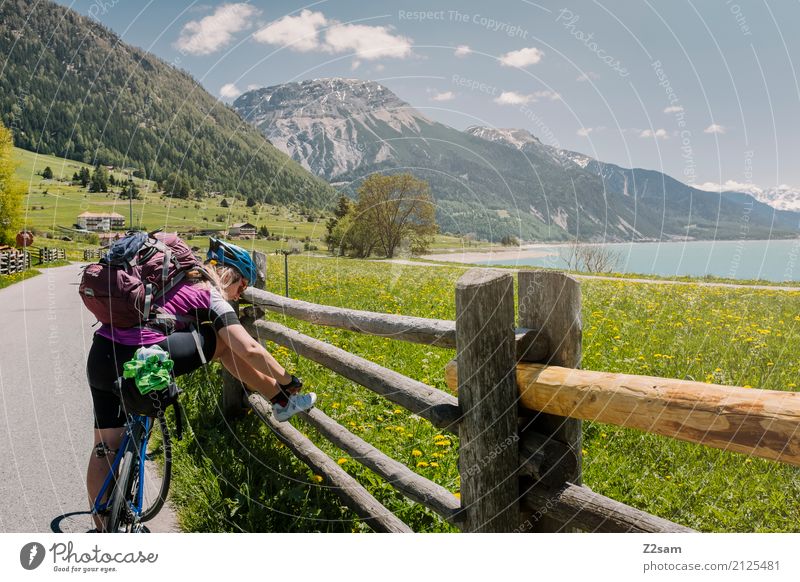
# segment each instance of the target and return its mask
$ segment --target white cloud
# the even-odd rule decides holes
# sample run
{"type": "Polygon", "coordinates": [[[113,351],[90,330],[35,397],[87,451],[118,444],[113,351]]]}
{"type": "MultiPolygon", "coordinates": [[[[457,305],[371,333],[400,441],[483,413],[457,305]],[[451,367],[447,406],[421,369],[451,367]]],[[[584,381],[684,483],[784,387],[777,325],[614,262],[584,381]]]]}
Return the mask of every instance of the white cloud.
{"type": "Polygon", "coordinates": [[[648,129],[642,131],[639,135],[639,137],[644,138],[649,138],[653,137],[663,139],[668,139],[668,134],[666,130],[662,129],[652,130],[648,129]]]}
{"type": "Polygon", "coordinates": [[[501,65],[512,67],[526,67],[526,66],[539,63],[544,54],[541,50],[531,47],[509,52],[501,56],[500,59],[501,65]]]}
{"type": "Polygon", "coordinates": [[[713,134],[723,134],[726,132],[726,128],[724,126],[717,124],[710,124],[705,130],[704,128],[704,133],[713,134]]]}
{"type": "Polygon", "coordinates": [[[583,127],[577,130],[577,135],[583,137],[588,137],[589,135],[593,130],[593,128],[589,127],[583,127]]]}
{"type": "Polygon", "coordinates": [[[684,111],[684,108],[681,106],[669,106],[663,110],[663,113],[667,114],[674,113],[678,113],[684,111]]]}
{"type": "Polygon", "coordinates": [[[537,91],[533,93],[533,98],[547,98],[551,100],[560,100],[561,98],[560,94],[556,92],[548,90],[540,90],[542,91],[537,91]]]}
{"type": "Polygon", "coordinates": [[[576,80],[576,81],[580,82],[584,82],[592,80],[598,80],[601,76],[598,74],[590,71],[580,75],[576,80]]]}
{"type": "Polygon", "coordinates": [[[751,192],[761,192],[761,189],[755,186],[751,183],[743,183],[732,180],[728,180],[723,183],[707,182],[699,185],[695,185],[696,188],[703,190],[715,192],[728,191],[751,192]]]}
{"type": "Polygon", "coordinates": [[[560,93],[548,90],[541,90],[530,94],[523,94],[513,91],[503,91],[500,96],[494,99],[495,103],[503,105],[519,105],[534,102],[541,98],[546,98],[550,100],[557,100],[561,99],[560,93]]]}
{"type": "Polygon", "coordinates": [[[220,96],[226,99],[234,99],[243,93],[234,83],[229,83],[222,86],[220,90],[220,96]]]}
{"type": "Polygon", "coordinates": [[[251,84],[247,86],[247,90],[250,91],[261,88],[263,86],[261,85],[255,84],[251,84]]]}
{"type": "Polygon", "coordinates": [[[528,103],[534,100],[534,96],[522,94],[512,91],[507,92],[502,92],[500,96],[494,99],[495,103],[503,105],[519,105],[528,103]]]}
{"type": "Polygon", "coordinates": [[[332,52],[337,53],[352,51],[360,58],[367,60],[372,60],[385,57],[392,58],[402,58],[408,56],[411,52],[411,39],[400,35],[394,35],[388,26],[371,26],[356,24],[336,24],[329,29],[326,34],[326,48],[332,52]]]}
{"type": "Polygon", "coordinates": [[[179,37],[174,46],[181,51],[195,55],[207,55],[222,49],[232,42],[234,34],[250,27],[252,20],[259,12],[254,6],[243,3],[225,4],[216,9],[214,13],[197,21],[190,21],[183,28],[179,37]]]}
{"type": "Polygon", "coordinates": [[[452,91],[442,92],[443,93],[437,92],[430,98],[434,101],[449,101],[455,99],[455,95],[452,91]]]}
{"type": "Polygon", "coordinates": [[[454,52],[455,56],[459,57],[463,57],[469,55],[472,51],[468,45],[459,45],[455,50],[454,52]]]}
{"type": "Polygon", "coordinates": [[[352,71],[354,71],[360,67],[361,63],[362,62],[356,59],[352,61],[350,69],[352,71]]]}
{"type": "Polygon", "coordinates": [[[253,34],[253,38],[260,43],[284,46],[299,52],[307,52],[320,48],[320,42],[318,36],[319,30],[327,24],[327,19],[322,12],[313,12],[304,8],[299,15],[295,16],[288,15],[267,25],[253,34]]]}

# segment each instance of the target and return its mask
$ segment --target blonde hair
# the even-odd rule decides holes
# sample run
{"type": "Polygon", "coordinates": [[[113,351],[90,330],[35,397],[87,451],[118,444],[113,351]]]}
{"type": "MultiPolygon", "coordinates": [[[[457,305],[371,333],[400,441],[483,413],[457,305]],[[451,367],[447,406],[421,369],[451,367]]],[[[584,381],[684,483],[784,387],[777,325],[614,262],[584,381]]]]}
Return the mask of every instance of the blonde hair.
{"type": "Polygon", "coordinates": [[[227,299],[225,289],[231,285],[239,283],[243,278],[240,272],[234,267],[218,264],[214,261],[209,261],[204,264],[204,269],[193,269],[187,272],[186,278],[190,282],[209,285],[214,287],[227,299]]]}

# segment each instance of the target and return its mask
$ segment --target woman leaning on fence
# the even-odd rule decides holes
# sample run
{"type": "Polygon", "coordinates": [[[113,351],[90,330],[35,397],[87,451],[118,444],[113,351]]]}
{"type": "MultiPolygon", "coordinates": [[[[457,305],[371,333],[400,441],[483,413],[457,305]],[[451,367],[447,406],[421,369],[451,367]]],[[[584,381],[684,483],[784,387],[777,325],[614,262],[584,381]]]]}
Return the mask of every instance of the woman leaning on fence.
{"type": "MultiPolygon", "coordinates": [[[[315,393],[298,394],[303,382],[287,372],[264,347],[247,333],[228,301],[237,300],[247,287],[255,283],[257,269],[248,252],[236,245],[212,238],[207,256],[206,269],[195,269],[159,302],[163,310],[185,320],[169,337],[149,327],[121,328],[102,325],[95,334],[87,363],[87,374],[93,401],[95,420],[95,446],[90,457],[87,473],[87,491],[92,505],[100,490],[123,436],[126,412],[115,388],[115,382],[123,374],[123,366],[141,346],[158,346],[167,352],[174,363],[173,374],[177,376],[193,371],[212,359],[220,361],[230,373],[252,390],[257,391],[272,402],[274,417],[281,422],[300,412],[312,408],[316,400],[315,393]],[[185,319],[192,320],[199,333],[192,333],[185,319]]],[[[102,517],[93,516],[98,529],[102,528],[102,517]]]]}

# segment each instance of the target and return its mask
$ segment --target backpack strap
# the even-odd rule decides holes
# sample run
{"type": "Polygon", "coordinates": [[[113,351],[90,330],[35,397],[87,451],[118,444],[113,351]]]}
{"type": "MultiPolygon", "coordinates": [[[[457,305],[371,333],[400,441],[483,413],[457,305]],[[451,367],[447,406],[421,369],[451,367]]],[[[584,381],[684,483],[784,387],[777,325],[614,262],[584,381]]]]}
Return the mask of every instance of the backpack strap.
{"type": "Polygon", "coordinates": [[[197,330],[196,326],[192,324],[190,327],[191,331],[198,353],[200,359],[202,364],[205,365],[207,364],[207,360],[204,354],[200,340],[199,333],[197,330]]]}

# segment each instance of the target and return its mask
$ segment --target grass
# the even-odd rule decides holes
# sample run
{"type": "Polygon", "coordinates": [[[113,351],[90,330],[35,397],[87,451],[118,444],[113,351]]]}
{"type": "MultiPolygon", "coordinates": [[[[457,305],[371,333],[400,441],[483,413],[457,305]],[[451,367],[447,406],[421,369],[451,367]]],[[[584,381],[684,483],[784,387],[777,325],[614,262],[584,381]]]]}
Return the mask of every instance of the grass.
{"type": "Polygon", "coordinates": [[[10,275],[0,275],[0,289],[10,286],[14,284],[36,276],[42,273],[36,269],[27,269],[27,270],[10,275]]]}
{"type": "MultiPolygon", "coordinates": [[[[150,230],[160,228],[169,231],[186,232],[193,228],[223,230],[235,222],[249,222],[257,226],[266,226],[272,236],[281,240],[268,240],[242,241],[247,248],[269,253],[293,247],[303,248],[303,241],[307,240],[324,253],[327,215],[317,212],[307,215],[301,214],[299,209],[259,204],[249,209],[243,201],[230,196],[224,197],[230,207],[221,207],[223,196],[212,196],[199,200],[184,200],[162,196],[153,181],[134,179],[143,199],[131,202],[115,193],[93,193],[70,182],[73,174],[88,165],[52,156],[41,155],[15,147],[16,176],[28,185],[28,193],[24,205],[24,227],[52,233],[57,238],[67,235],[76,238],[74,234],[60,230],[58,226],[71,228],[82,212],[116,212],[125,216],[128,226],[132,209],[134,227],[150,230]],[[40,174],[49,165],[54,174],[53,180],[44,180],[40,174]]],[[[66,248],[72,260],[81,260],[84,248],[97,248],[96,244],[52,240],[46,244],[66,248]]],[[[460,237],[438,235],[431,249],[460,248],[466,244],[460,237]]],[[[113,171],[115,179],[128,180],[125,171],[113,171]]],[[[44,239],[38,236],[34,245],[45,245],[44,239]]],[[[491,248],[485,243],[481,248],[491,248]]]]}
{"type": "MultiPolygon", "coordinates": [[[[584,369],[663,376],[778,390],[797,390],[800,346],[799,293],[790,291],[668,286],[592,280],[583,282],[584,369]]],[[[183,527],[195,531],[363,531],[365,527],[306,466],[296,459],[250,414],[241,422],[226,425],[218,411],[219,382],[214,373],[202,369],[187,380],[186,407],[194,433],[179,446],[176,491],[183,527]]],[[[584,423],[584,480],[593,490],[628,504],[703,531],[800,531],[800,469],[598,423],[584,423]]],[[[456,494],[460,486],[457,465],[458,440],[378,396],[283,348],[271,344],[267,347],[319,395],[318,407],[357,435],[456,494]]],[[[301,256],[290,258],[290,289],[294,298],[331,305],[444,319],[454,319],[454,283],[464,270],[460,265],[438,269],[364,261],[320,259],[301,256]]],[[[455,352],[321,327],[272,314],[268,317],[446,391],[443,369],[455,352]]],[[[401,497],[387,484],[319,437],[311,427],[296,419],[292,422],[371,491],[379,500],[417,531],[453,531],[450,527],[429,512],[401,497]]],[[[282,294],[282,257],[269,256],[268,289],[282,294]]]]}

